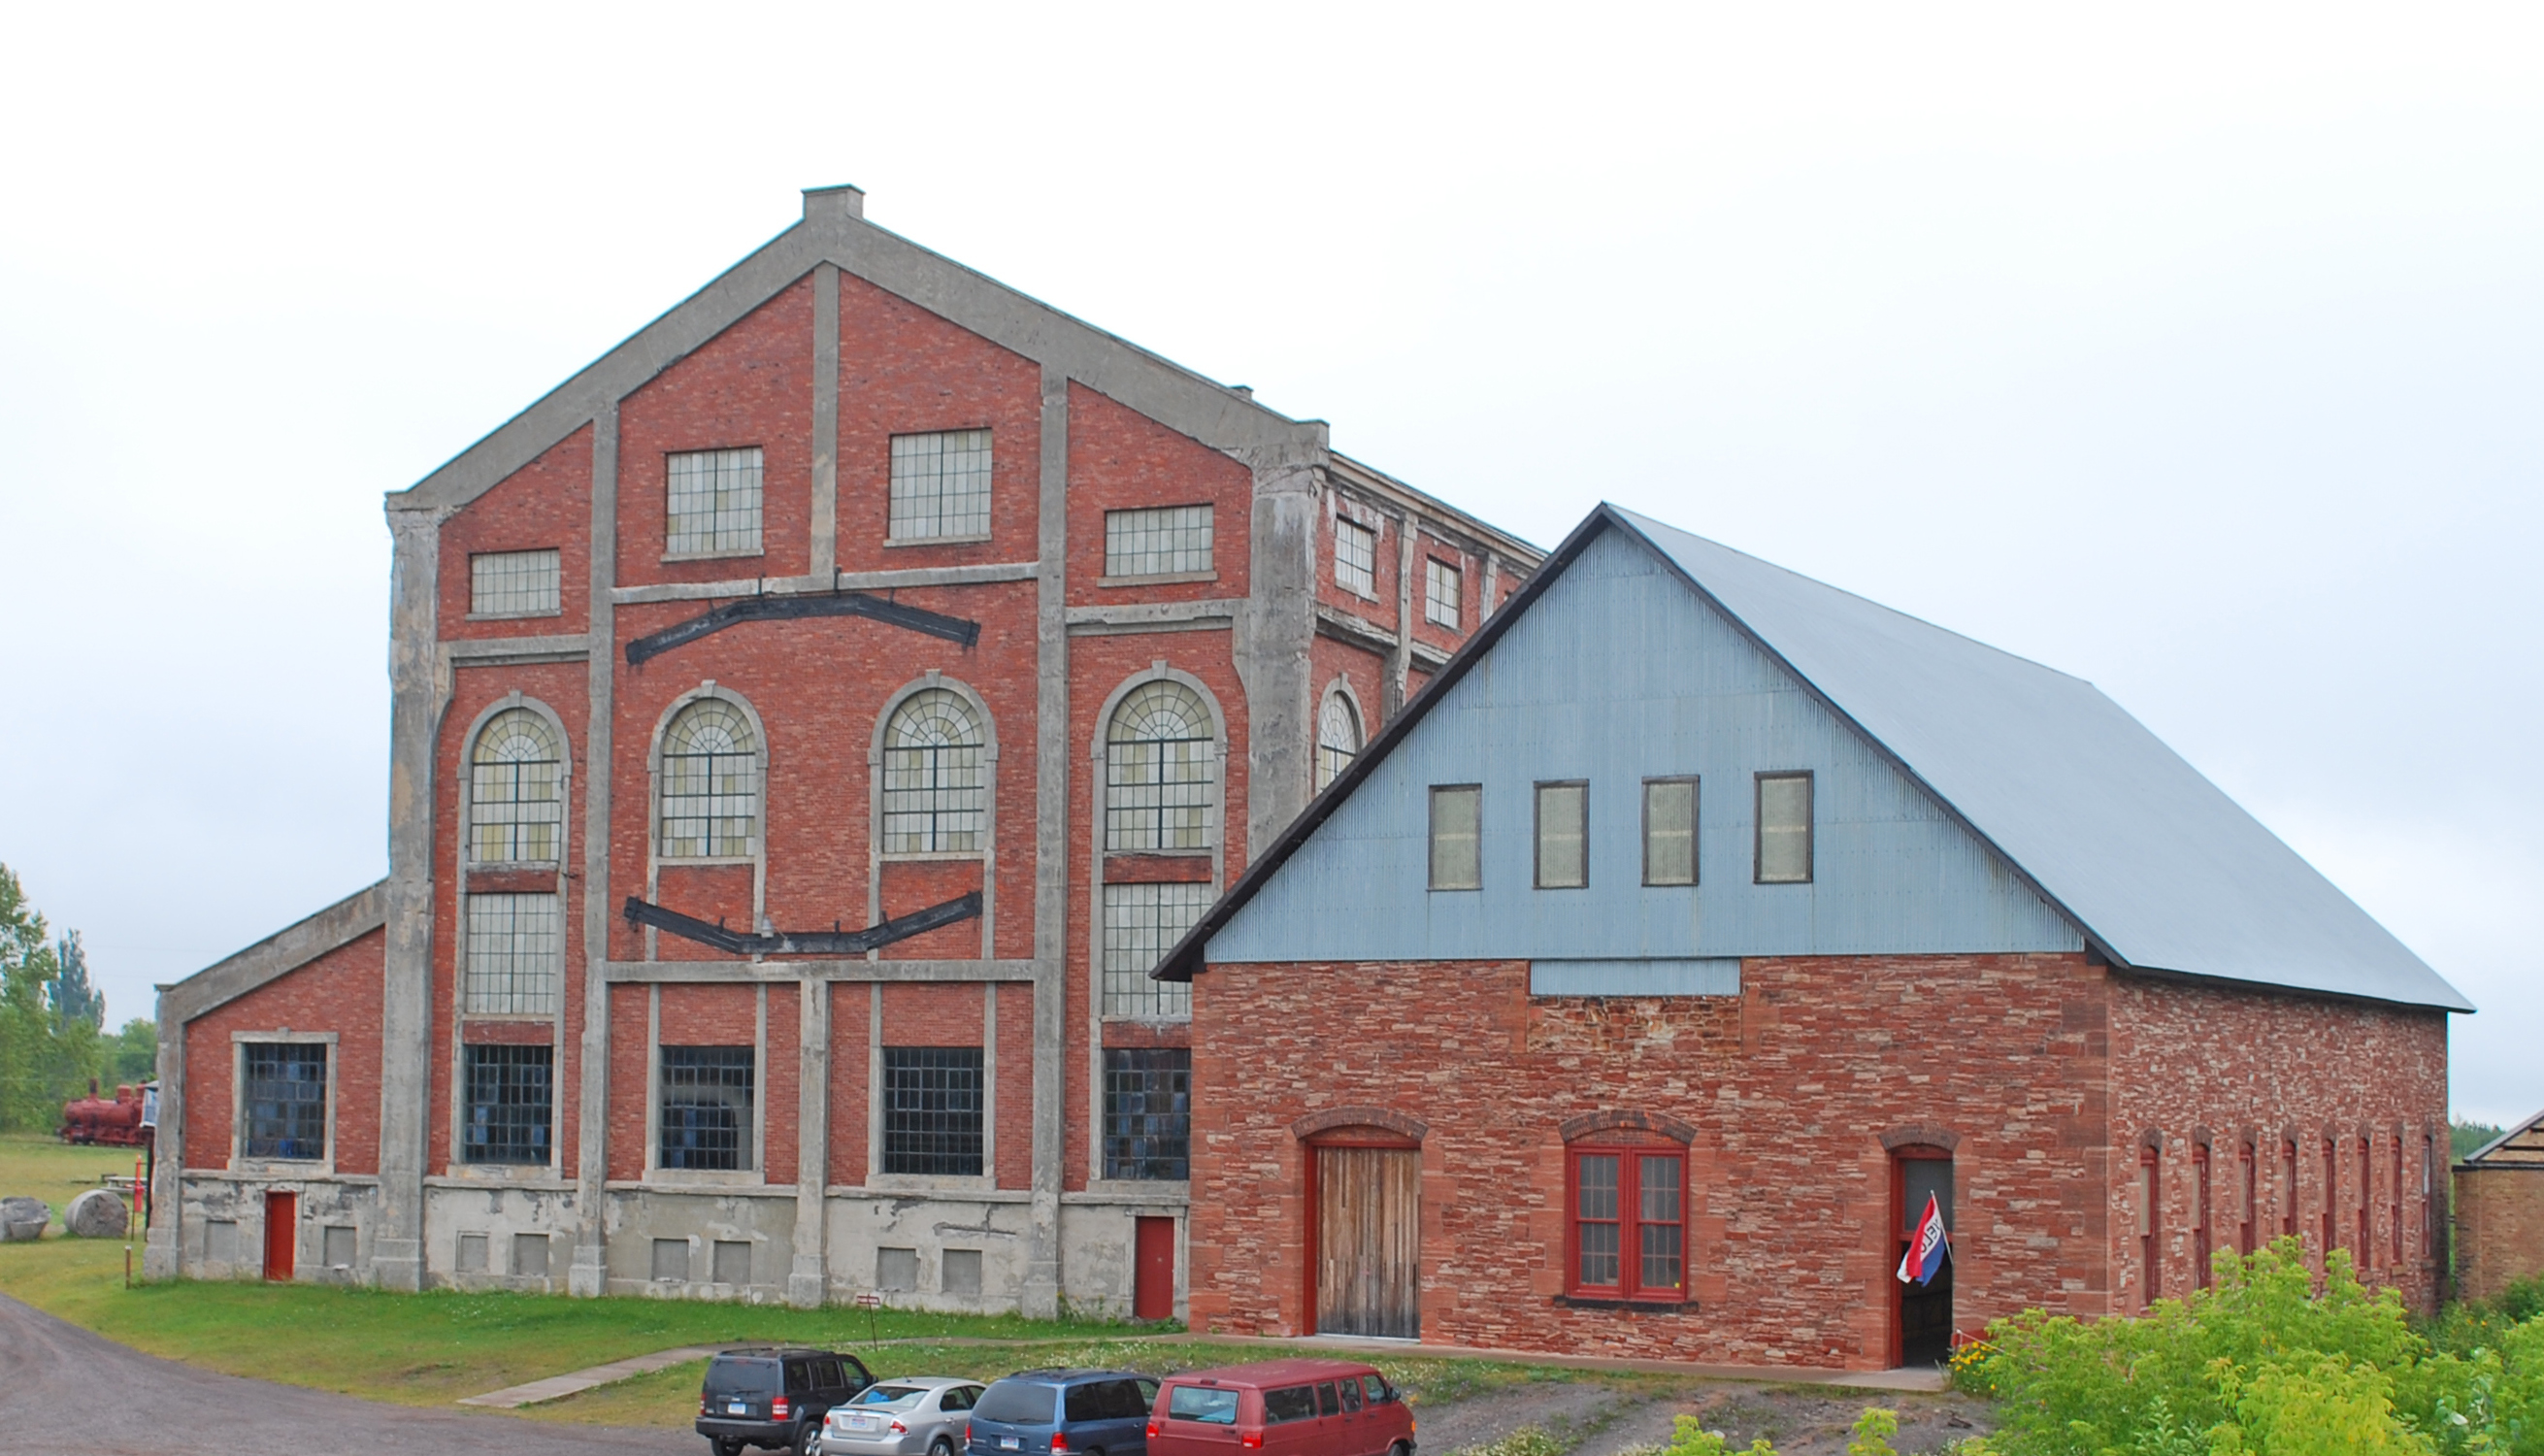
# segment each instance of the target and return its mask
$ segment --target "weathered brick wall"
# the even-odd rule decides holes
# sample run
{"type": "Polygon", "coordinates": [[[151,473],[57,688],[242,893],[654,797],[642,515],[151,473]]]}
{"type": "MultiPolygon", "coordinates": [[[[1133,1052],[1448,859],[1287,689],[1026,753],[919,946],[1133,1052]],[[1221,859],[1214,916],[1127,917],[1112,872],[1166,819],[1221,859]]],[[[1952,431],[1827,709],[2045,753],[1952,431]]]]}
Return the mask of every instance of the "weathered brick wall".
{"type": "Polygon", "coordinates": [[[453,515],[441,527],[437,608],[441,637],[449,641],[530,634],[579,633],[589,629],[592,502],[593,431],[586,425],[453,515]],[[561,610],[554,616],[469,620],[472,598],[472,553],[558,549],[561,610]]]}
{"type": "Polygon", "coordinates": [[[2083,1315],[2103,1310],[2104,1062],[2097,1033],[2106,980],[2081,954],[1751,959],[1739,999],[1529,999],[1524,963],[1218,966],[1197,978],[1192,1317],[1196,1330],[1271,1335],[1305,1331],[1304,1150],[1293,1121],[1331,1107],[1377,1106],[1428,1124],[1422,1155],[1423,1337],[1460,1344],[1854,1368],[1888,1364],[1895,1254],[1886,1134],[1956,1143],[1956,1324],[1966,1329],[2030,1304],[2083,1315]],[[1603,1110],[1662,1113],[1690,1124],[1692,1311],[1662,1314],[1564,1307],[1564,1119],[1603,1110]]]}
{"type": "Polygon", "coordinates": [[[2118,1309],[2142,1308],[2147,1283],[2137,1222],[2140,1149],[2157,1141],[2161,1206],[2157,1293],[2176,1296],[2194,1286],[2195,1167],[2191,1149],[2204,1138],[2210,1143],[2212,1249],[2232,1247],[2242,1218],[2238,1160],[2244,1138],[2256,1140],[2259,1212],[2264,1240],[2282,1229],[2288,1204],[2280,1146],[2291,1135],[2298,1143],[2297,1224],[2311,1263],[2322,1266],[2323,1142],[2332,1139],[2337,1153],[2331,1189],[2336,1247],[2349,1249],[2363,1278],[2401,1287],[2418,1308],[2432,1307],[2440,1273],[2423,1192],[2427,1153],[2447,1157],[2445,1013],[2125,975],[2114,979],[2110,1010],[2112,1173],[2107,1220],[2118,1309]],[[2363,1135],[2371,1141],[2364,1171],[2372,1238],[2362,1258],[2356,1236],[2363,1135]],[[2396,1134],[2402,1141],[2402,1260],[2393,1257],[2396,1134]]]}
{"type": "Polygon", "coordinates": [[[2458,1298],[2477,1301],[2495,1298],[2511,1281],[2544,1273],[2544,1167],[2473,1167],[2454,1171],[2455,1291],[2458,1298]]]}
{"type": "Polygon", "coordinates": [[[335,1170],[341,1173],[371,1174],[378,1171],[384,933],[375,930],[190,1021],[185,1028],[186,1086],[184,1155],[186,1168],[217,1170],[230,1166],[236,1108],[234,1031],[336,1032],[334,1124],[335,1170]]]}

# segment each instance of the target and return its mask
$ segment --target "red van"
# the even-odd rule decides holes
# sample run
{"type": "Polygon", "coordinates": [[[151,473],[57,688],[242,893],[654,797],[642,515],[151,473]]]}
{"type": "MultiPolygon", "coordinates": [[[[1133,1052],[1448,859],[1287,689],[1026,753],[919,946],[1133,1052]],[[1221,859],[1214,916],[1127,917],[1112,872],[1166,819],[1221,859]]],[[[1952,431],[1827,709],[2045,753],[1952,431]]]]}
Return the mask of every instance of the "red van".
{"type": "Polygon", "coordinates": [[[1181,1373],[1165,1378],[1146,1428],[1149,1456],[1414,1456],[1415,1418],[1401,1397],[1373,1366],[1357,1362],[1300,1358],[1181,1373]]]}

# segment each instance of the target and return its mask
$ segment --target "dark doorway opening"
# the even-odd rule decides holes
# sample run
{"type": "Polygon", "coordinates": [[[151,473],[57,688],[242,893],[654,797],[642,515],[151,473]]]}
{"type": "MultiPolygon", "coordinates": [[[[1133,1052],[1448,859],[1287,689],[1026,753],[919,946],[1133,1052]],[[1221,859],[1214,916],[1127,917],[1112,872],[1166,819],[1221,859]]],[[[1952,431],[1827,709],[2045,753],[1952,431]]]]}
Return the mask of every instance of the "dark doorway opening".
{"type": "Polygon", "coordinates": [[[1955,1233],[1952,1154],[1941,1147],[1912,1146],[1895,1149],[1892,1160],[1892,1249],[1888,1270],[1896,1310],[1894,1359],[1899,1366],[1934,1366],[1948,1358],[1952,1332],[1952,1287],[1958,1256],[1958,1245],[1929,1284],[1900,1283],[1894,1275],[1906,1254],[1917,1224],[1931,1196],[1938,1205],[1948,1235],[1955,1233]]]}
{"type": "Polygon", "coordinates": [[[1313,1329],[1320,1334],[1406,1338],[1419,1337],[1419,1150],[1411,1146],[1374,1146],[1337,1141],[1310,1146],[1311,1273],[1313,1329]]]}
{"type": "Polygon", "coordinates": [[[274,1281],[288,1281],[294,1278],[297,1241],[297,1193],[289,1191],[272,1191],[265,1196],[264,1278],[274,1281]]]}
{"type": "Polygon", "coordinates": [[[1164,1320],[1173,1316],[1175,1285],[1175,1220],[1167,1217],[1138,1217],[1136,1223],[1134,1317],[1143,1320],[1164,1320]]]}

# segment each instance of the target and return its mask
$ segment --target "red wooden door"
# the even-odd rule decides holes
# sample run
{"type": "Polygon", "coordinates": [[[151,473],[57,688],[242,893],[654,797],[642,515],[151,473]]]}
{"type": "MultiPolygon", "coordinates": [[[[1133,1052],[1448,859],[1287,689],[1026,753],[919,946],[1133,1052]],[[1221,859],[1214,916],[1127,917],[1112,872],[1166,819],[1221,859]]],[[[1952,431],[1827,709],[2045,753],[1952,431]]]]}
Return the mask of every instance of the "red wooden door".
{"type": "Polygon", "coordinates": [[[1175,1220],[1164,1217],[1143,1217],[1136,1219],[1135,1281],[1134,1316],[1143,1320],[1160,1320],[1172,1318],[1175,1288],[1175,1220]]]}
{"type": "Polygon", "coordinates": [[[293,1191],[268,1192],[266,1201],[264,1277],[269,1280],[290,1281],[295,1275],[297,1194],[293,1191]]]}

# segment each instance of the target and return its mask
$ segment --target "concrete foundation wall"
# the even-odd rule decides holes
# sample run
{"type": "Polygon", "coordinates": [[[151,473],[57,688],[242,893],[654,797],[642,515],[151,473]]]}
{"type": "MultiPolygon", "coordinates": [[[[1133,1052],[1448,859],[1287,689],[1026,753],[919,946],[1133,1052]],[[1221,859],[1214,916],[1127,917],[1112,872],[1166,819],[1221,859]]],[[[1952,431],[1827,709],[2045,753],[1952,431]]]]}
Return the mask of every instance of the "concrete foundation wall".
{"type": "Polygon", "coordinates": [[[185,1275],[215,1279],[262,1279],[265,1275],[264,1255],[269,1192],[287,1191],[298,1194],[294,1282],[361,1284],[370,1261],[377,1203],[376,1179],[368,1177],[288,1179],[189,1174],[179,1182],[186,1236],[180,1248],[185,1275]],[[350,1247],[351,1257],[331,1262],[331,1255],[344,1255],[350,1247]]]}

